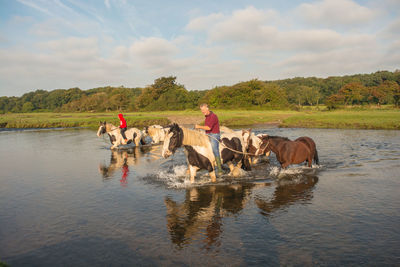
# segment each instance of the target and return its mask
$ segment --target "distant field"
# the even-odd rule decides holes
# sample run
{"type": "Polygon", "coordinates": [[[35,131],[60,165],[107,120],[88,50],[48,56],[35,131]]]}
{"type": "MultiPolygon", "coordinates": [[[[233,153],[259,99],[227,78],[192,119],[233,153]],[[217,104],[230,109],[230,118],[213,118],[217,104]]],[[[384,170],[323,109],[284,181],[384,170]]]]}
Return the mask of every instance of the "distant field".
{"type": "MultiPolygon", "coordinates": [[[[326,111],[310,110],[299,111],[285,111],[231,110],[214,110],[219,117],[221,124],[230,127],[248,127],[266,124],[272,124],[283,127],[326,128],[374,129],[393,129],[400,130],[400,109],[374,109],[356,110],[352,109],[346,110],[326,111]]],[[[64,127],[80,127],[97,128],[100,121],[106,121],[118,125],[119,121],[117,117],[118,112],[111,112],[107,113],[30,113],[8,114],[0,115],[0,127],[5,128],[41,128],[64,127]]],[[[141,128],[148,125],[157,124],[165,125],[171,122],[177,122],[181,124],[193,125],[204,121],[202,114],[197,110],[191,110],[187,111],[143,112],[123,113],[129,126],[141,128]]]]}

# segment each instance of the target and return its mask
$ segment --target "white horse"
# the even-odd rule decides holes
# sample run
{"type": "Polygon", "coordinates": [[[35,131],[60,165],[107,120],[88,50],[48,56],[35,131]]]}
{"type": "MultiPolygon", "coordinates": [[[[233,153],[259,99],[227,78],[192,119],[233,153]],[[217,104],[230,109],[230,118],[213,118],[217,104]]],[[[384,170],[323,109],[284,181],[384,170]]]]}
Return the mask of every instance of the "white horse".
{"type": "Polygon", "coordinates": [[[152,138],[152,144],[157,144],[164,141],[166,136],[167,129],[164,129],[162,126],[158,125],[154,125],[146,127],[145,128],[144,133],[152,138]]]}
{"type": "MultiPolygon", "coordinates": [[[[120,132],[120,128],[117,127],[110,123],[104,122],[102,124],[101,122],[97,132],[97,136],[99,137],[103,134],[107,133],[109,137],[112,144],[111,149],[113,149],[119,146],[120,145],[124,145],[124,139],[121,134],[120,132]]],[[[144,140],[144,136],[143,134],[139,129],[135,128],[130,128],[125,131],[125,134],[128,140],[127,144],[129,144],[133,141],[134,142],[136,146],[143,145],[145,144],[144,140]]]]}

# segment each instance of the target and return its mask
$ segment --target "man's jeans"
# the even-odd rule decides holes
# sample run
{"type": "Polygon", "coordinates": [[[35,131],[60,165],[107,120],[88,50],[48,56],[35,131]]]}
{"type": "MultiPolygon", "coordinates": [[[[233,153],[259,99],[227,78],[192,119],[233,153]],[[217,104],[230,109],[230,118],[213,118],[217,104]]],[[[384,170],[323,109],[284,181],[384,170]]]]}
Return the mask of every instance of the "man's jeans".
{"type": "Polygon", "coordinates": [[[220,157],[219,148],[219,142],[218,142],[220,139],[220,134],[212,133],[210,133],[206,135],[208,135],[211,142],[211,144],[214,156],[216,157],[220,157]],[[212,137],[214,138],[211,138],[212,137]]]}

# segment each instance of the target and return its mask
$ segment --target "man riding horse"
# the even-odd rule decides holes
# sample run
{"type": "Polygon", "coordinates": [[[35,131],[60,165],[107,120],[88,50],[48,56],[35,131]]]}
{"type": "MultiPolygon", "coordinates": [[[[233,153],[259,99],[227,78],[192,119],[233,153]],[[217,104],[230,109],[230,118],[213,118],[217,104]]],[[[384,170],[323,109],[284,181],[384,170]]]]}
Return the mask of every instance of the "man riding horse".
{"type": "Polygon", "coordinates": [[[219,120],[216,114],[209,110],[208,104],[204,103],[200,105],[200,107],[201,112],[205,115],[205,126],[198,125],[194,125],[196,129],[202,129],[206,131],[206,133],[209,137],[211,142],[213,154],[214,154],[217,166],[218,174],[222,174],[222,170],[220,154],[219,150],[220,132],[219,120]]]}

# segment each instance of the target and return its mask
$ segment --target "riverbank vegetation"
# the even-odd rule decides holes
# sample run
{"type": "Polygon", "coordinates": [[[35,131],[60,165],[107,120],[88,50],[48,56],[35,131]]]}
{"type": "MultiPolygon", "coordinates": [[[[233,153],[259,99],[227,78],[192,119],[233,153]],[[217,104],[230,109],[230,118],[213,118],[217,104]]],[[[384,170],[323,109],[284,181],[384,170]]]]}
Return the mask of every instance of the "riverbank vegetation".
{"type": "Polygon", "coordinates": [[[174,121],[189,125],[202,122],[203,118],[198,110],[199,103],[207,103],[217,112],[222,124],[231,127],[248,126],[267,123],[283,127],[353,128],[372,129],[400,129],[400,70],[394,72],[380,71],[369,74],[322,78],[297,78],[272,81],[261,81],[256,79],[229,86],[220,86],[207,90],[198,91],[186,89],[184,85],[178,84],[175,77],[162,77],[155,80],[153,84],[144,88],[106,87],[83,90],[76,88],[51,90],[53,91],[38,90],[27,93],[19,97],[0,97],[0,128],[7,128],[96,127],[100,121],[109,121],[118,125],[117,113],[124,112],[130,126],[141,127],[153,124],[165,125],[174,121]]]}
{"type": "MultiPolygon", "coordinates": [[[[396,109],[386,106],[382,106],[375,109],[352,108],[330,111],[323,111],[315,109],[308,109],[299,111],[287,110],[223,110],[219,109],[213,110],[218,114],[221,124],[230,127],[294,127],[317,128],[340,128],[363,129],[389,129],[400,130],[400,109],[396,109]]],[[[0,116],[0,127],[7,128],[44,128],[67,127],[85,127],[96,129],[99,125],[99,121],[106,121],[118,126],[119,122],[116,112],[103,113],[32,113],[4,114],[0,116]]],[[[146,126],[155,124],[166,125],[172,122],[176,122],[191,127],[196,123],[201,123],[205,120],[198,110],[183,110],[185,111],[145,112],[128,112],[123,114],[126,119],[129,127],[133,127],[142,128],[146,126]]]]}
{"type": "Polygon", "coordinates": [[[0,113],[60,112],[101,112],[116,111],[129,112],[197,109],[199,104],[205,102],[210,104],[212,108],[221,109],[276,110],[300,110],[304,107],[312,107],[324,104],[330,110],[339,109],[345,106],[369,106],[392,105],[399,108],[400,102],[400,70],[394,72],[380,71],[370,74],[361,74],[348,76],[321,78],[312,77],[308,78],[296,78],[273,81],[261,81],[256,79],[229,86],[220,86],[207,90],[187,90],[184,85],[178,84],[175,77],[163,77],[156,79],[154,83],[144,88],[106,87],[83,90],[76,88],[51,90],[53,91],[38,90],[27,93],[19,97],[0,97],[0,113]]]}

